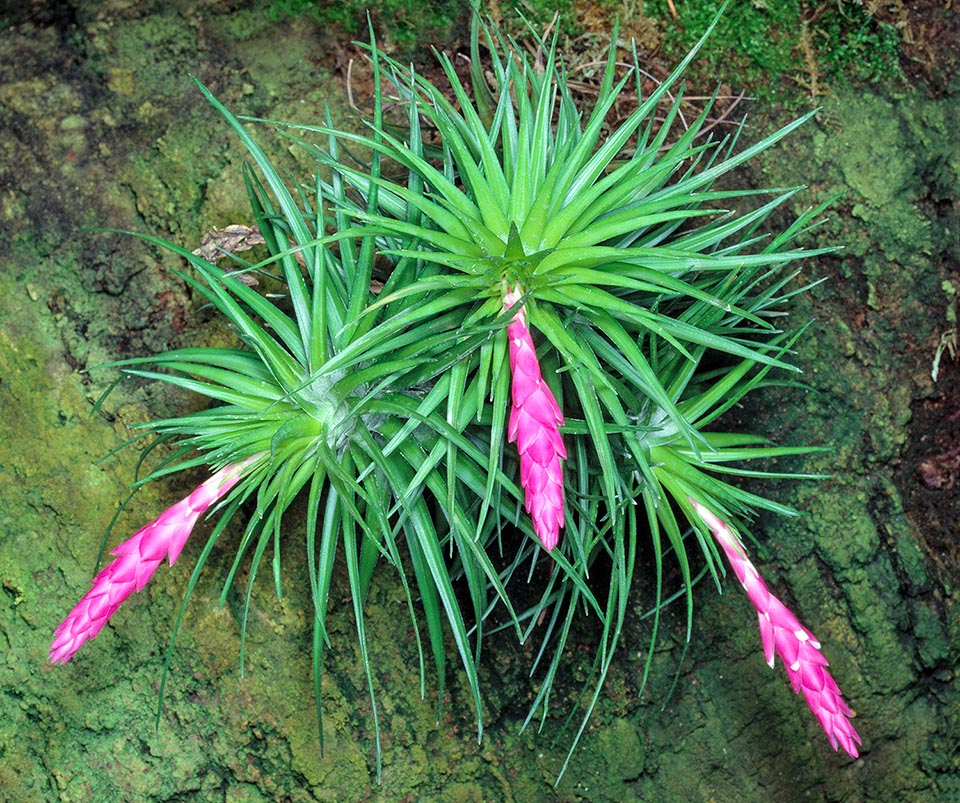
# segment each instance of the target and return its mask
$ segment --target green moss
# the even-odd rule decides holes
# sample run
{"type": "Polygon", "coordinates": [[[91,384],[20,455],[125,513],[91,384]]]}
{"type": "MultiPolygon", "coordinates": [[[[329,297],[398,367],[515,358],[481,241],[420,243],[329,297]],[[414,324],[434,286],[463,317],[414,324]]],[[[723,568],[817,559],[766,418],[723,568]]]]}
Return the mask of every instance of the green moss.
{"type": "MultiPolygon", "coordinates": [[[[844,87],[853,82],[875,82],[903,77],[899,65],[903,44],[900,32],[895,26],[881,22],[859,3],[825,3],[813,8],[801,0],[778,2],[754,0],[729,4],[704,55],[702,75],[744,87],[757,96],[784,100],[805,90],[816,96],[827,93],[831,86],[844,87]]],[[[674,0],[675,19],[666,0],[651,0],[643,4],[643,12],[664,22],[666,53],[675,60],[681,57],[703,33],[723,4],[722,0],[674,0]]]]}
{"type": "MultiPolygon", "coordinates": [[[[762,71],[777,75],[796,67],[797,61],[793,52],[801,17],[801,4],[797,0],[769,3],[761,2],[731,3],[716,29],[706,56],[711,65],[716,66],[722,61],[728,74],[739,73],[744,69],[756,76],[762,71]]],[[[714,2],[696,2],[692,0],[680,0],[674,3],[677,11],[677,25],[683,34],[671,41],[670,50],[679,53],[688,51],[711,23],[723,4],[722,0],[714,2]]],[[[667,19],[671,16],[664,2],[645,2],[646,13],[667,19]]]]}
{"type": "Polygon", "coordinates": [[[825,6],[826,13],[822,14],[811,24],[818,61],[827,77],[839,86],[844,87],[856,82],[870,83],[894,79],[904,79],[900,61],[903,49],[903,39],[897,27],[877,19],[863,5],[837,2],[834,7],[825,6]]]}
{"type": "Polygon", "coordinates": [[[368,40],[367,15],[369,13],[383,46],[389,50],[412,51],[417,44],[433,39],[450,37],[456,23],[463,21],[471,6],[468,0],[383,0],[373,5],[361,0],[347,0],[337,3],[330,3],[319,0],[273,0],[268,14],[275,18],[308,16],[322,26],[337,26],[347,37],[355,37],[363,41],[368,40]]]}

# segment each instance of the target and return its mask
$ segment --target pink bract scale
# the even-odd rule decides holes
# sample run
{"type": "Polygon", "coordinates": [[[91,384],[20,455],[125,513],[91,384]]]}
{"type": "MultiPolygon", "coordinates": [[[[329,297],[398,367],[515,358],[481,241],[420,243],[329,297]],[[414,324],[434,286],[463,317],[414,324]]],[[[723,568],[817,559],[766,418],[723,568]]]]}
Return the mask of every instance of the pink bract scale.
{"type": "Polygon", "coordinates": [[[835,750],[841,747],[852,757],[857,757],[861,739],[850,720],[854,712],[843,702],[838,686],[827,670],[828,663],[820,651],[820,644],[814,636],[779,599],[770,592],[761,576],[747,557],[743,546],[736,534],[712,512],[691,498],[690,502],[709,528],[726,555],[737,577],[757,611],[764,653],[767,663],[773,668],[776,654],[780,656],[795,693],[802,691],[807,703],[826,733],[831,745],[835,750]]]}
{"type": "MultiPolygon", "coordinates": [[[[567,457],[559,427],[564,424],[564,418],[555,397],[543,379],[524,309],[519,309],[507,327],[511,373],[512,406],[508,426],[508,441],[516,442],[520,460],[521,485],[525,492],[525,509],[530,514],[535,532],[548,553],[558,544],[560,530],[564,524],[564,502],[563,477],[561,460],[567,457]]],[[[504,307],[509,310],[522,296],[518,287],[504,294],[504,307]]]]}
{"type": "Polygon", "coordinates": [[[159,517],[136,532],[131,538],[117,546],[111,553],[116,558],[97,574],[90,589],[56,629],[48,657],[52,663],[66,663],[86,641],[95,638],[110,618],[133,592],[141,591],[165,557],[173,566],[200,516],[229,492],[240,479],[245,469],[263,455],[259,454],[225,467],[210,477],[189,495],[166,510],[159,517]]]}

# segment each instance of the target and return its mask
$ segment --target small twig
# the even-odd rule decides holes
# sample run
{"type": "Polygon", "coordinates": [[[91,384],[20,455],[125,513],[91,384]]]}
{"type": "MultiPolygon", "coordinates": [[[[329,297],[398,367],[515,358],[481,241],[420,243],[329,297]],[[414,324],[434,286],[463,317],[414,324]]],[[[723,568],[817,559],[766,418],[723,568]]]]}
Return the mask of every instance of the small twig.
{"type": "Polygon", "coordinates": [[[360,114],[361,111],[354,101],[352,89],[352,70],[354,62],[354,58],[349,58],[347,67],[346,86],[348,98],[348,102],[351,108],[360,114]]]}

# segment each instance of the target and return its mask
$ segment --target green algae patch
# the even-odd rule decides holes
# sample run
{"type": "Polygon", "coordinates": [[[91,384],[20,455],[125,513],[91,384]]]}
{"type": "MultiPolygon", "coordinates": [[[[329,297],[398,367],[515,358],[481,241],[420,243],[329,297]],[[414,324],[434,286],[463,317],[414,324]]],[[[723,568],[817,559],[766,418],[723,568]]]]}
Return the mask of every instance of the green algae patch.
{"type": "Polygon", "coordinates": [[[559,793],[570,799],[613,801],[626,801],[637,799],[634,785],[643,773],[645,765],[645,751],[636,725],[625,719],[613,719],[599,723],[584,738],[566,772],[557,786],[559,793]]]}
{"type": "MultiPolygon", "coordinates": [[[[22,768],[15,784],[5,786],[14,800],[47,800],[52,787],[60,800],[105,799],[98,784],[99,770],[87,773],[71,760],[57,761],[66,745],[78,747],[96,739],[104,713],[130,711],[130,685],[111,674],[116,664],[97,669],[95,660],[79,688],[68,674],[44,665],[53,628],[88,585],[95,558],[123,486],[114,470],[96,463],[116,442],[112,427],[91,427],[80,377],[66,367],[59,355],[56,333],[23,288],[0,275],[0,293],[5,301],[0,313],[0,401],[6,414],[0,420],[0,525],[0,562],[4,594],[0,627],[11,658],[0,669],[0,706],[9,737],[4,752],[5,764],[22,768]],[[80,731],[68,729],[65,723],[75,716],[84,724],[80,731]],[[105,693],[115,697],[105,708],[97,709],[98,698],[105,693]],[[32,756],[49,761],[48,772],[39,771],[32,756]],[[28,336],[22,331],[27,320],[31,321],[28,336]]],[[[125,462],[120,471],[134,470],[133,460],[125,462]]]]}

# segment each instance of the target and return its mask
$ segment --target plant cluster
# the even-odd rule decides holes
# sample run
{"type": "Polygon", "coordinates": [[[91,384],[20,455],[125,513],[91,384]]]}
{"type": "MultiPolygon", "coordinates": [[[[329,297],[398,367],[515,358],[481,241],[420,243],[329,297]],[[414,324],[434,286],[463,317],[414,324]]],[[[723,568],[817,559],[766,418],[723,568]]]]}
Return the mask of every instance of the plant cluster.
{"type": "Polygon", "coordinates": [[[806,116],[739,152],[736,137],[702,138],[710,105],[693,121],[681,119],[679,78],[704,41],[609,134],[606,116],[622,93],[641,90],[639,65],[622,73],[611,46],[594,109],[577,107],[554,39],[532,54],[474,18],[471,80],[461,79],[448,56],[437,55],[451,94],[371,46],[375,111],[362,134],[323,125],[279,126],[286,137],[315,156],[319,169],[308,183],[288,187],[244,126],[202,85],[199,89],[241,138],[252,159],[244,174],[252,210],[270,257],[237,270],[267,272],[285,285],[280,303],[186,249],[144,236],[182,256],[194,269],[182,278],[228,319],[244,343],[242,349],[188,348],[118,364],[130,374],[171,383],[215,401],[209,409],[147,424],[145,430],[178,447],[151,478],[203,465],[216,472],[210,480],[114,551],[115,558],[57,632],[50,658],[65,662],[166,557],[175,560],[199,515],[216,508],[220,516],[190,578],[188,597],[211,550],[244,504],[252,508],[223,594],[248,559],[247,607],[258,568],[269,550],[278,588],[284,515],[301,492],[307,501],[302,541],[314,604],[315,676],[319,695],[332,574],[339,561],[345,565],[377,734],[377,712],[363,606],[376,570],[387,564],[399,573],[420,647],[421,669],[432,661],[442,696],[450,644],[454,646],[483,729],[478,664],[493,612],[523,639],[539,639],[540,687],[527,720],[547,716],[553,687],[574,622],[583,614],[597,621],[600,634],[579,739],[616,652],[643,538],[649,539],[659,610],[665,600],[664,563],[675,560],[683,579],[689,629],[696,561],[720,580],[723,551],[758,607],[767,658],[780,654],[832,740],[855,755],[858,738],[812,638],[766,589],[735,536],[756,509],[793,512],[730,481],[737,476],[782,476],[751,468],[752,461],[804,453],[807,447],[774,447],[753,434],[715,429],[720,417],[778,370],[790,371],[789,348],[797,334],[781,327],[794,287],[788,264],[818,254],[795,245],[823,210],[811,208],[780,234],[765,234],[762,227],[799,189],[744,190],[719,187],[717,181],[794,130],[806,116]],[[400,99],[401,117],[388,120],[382,78],[400,99]],[[527,578],[546,561],[545,581],[531,593],[527,578]]]}

